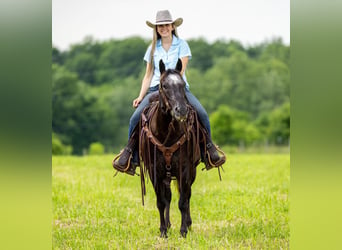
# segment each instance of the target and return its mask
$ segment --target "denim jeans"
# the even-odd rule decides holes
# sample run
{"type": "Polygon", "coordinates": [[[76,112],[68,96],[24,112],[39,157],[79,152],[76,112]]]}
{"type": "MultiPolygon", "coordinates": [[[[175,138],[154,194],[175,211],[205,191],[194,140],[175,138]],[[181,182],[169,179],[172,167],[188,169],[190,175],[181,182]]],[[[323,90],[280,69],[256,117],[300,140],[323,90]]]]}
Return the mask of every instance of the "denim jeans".
{"type": "MultiPolygon", "coordinates": [[[[186,88],[186,91],[185,91],[188,102],[193,106],[197,113],[199,120],[206,129],[209,135],[210,136],[211,136],[211,132],[209,119],[208,115],[206,111],[197,98],[186,88]]],[[[159,85],[150,88],[142,101],[136,109],[132,116],[131,116],[129,124],[129,129],[128,138],[131,138],[130,137],[133,132],[134,128],[138,125],[140,118],[140,116],[145,107],[149,104],[149,98],[152,93],[159,90],[158,89],[159,85]]]]}

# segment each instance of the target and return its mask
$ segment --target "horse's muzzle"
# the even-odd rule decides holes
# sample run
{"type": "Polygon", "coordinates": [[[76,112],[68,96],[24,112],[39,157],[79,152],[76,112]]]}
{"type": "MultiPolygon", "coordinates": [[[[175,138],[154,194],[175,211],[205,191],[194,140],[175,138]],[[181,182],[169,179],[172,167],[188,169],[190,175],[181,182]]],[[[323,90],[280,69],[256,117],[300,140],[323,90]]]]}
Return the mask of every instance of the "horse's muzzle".
{"type": "Polygon", "coordinates": [[[185,105],[175,105],[171,112],[171,115],[178,121],[183,122],[187,119],[188,113],[188,107],[185,105]]]}

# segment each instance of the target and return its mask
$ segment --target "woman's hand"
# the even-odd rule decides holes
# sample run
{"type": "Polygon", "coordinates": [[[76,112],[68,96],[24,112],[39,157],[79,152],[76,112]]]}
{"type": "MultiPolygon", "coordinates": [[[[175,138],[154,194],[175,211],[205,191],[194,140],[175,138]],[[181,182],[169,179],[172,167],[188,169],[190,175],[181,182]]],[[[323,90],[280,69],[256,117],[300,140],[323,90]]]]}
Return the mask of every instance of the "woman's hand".
{"type": "Polygon", "coordinates": [[[143,99],[139,97],[133,100],[133,107],[136,108],[138,107],[142,100],[143,99]]]}

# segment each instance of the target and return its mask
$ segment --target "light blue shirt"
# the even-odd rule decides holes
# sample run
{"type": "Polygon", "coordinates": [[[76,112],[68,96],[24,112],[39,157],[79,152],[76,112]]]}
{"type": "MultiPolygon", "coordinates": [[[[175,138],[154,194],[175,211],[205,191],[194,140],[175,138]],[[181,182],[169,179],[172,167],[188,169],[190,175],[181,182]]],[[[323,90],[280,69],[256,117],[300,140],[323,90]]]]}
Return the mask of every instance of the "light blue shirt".
{"type": "MultiPolygon", "coordinates": [[[[159,62],[162,58],[166,69],[175,69],[178,59],[178,58],[189,57],[191,60],[191,52],[190,48],[188,44],[185,40],[179,38],[173,35],[172,43],[168,51],[166,52],[161,43],[161,39],[157,40],[156,46],[154,54],[154,71],[152,79],[149,87],[153,87],[159,84],[160,80],[159,62]]],[[[146,62],[150,62],[150,55],[152,47],[150,44],[145,54],[144,59],[146,62]]],[[[189,85],[186,79],[185,72],[184,72],[182,77],[186,83],[186,88],[189,89],[189,85]]]]}

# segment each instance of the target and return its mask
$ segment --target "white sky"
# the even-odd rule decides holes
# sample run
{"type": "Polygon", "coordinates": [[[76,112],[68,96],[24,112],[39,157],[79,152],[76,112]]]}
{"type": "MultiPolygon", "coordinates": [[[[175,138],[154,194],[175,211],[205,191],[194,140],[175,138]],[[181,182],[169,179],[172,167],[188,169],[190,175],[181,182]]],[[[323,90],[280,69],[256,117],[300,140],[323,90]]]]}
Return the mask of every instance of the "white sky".
{"type": "Polygon", "coordinates": [[[184,19],[183,23],[178,29],[179,37],[186,39],[204,37],[209,43],[219,39],[229,40],[234,39],[239,41],[246,45],[253,45],[280,36],[285,44],[290,45],[290,0],[173,0],[56,0],[52,0],[52,41],[54,46],[62,50],[68,49],[71,44],[82,42],[85,37],[90,35],[96,40],[122,39],[136,35],[148,39],[152,39],[152,30],[146,25],[145,20],[154,21],[157,10],[169,9],[174,20],[180,16],[184,19]]]}

